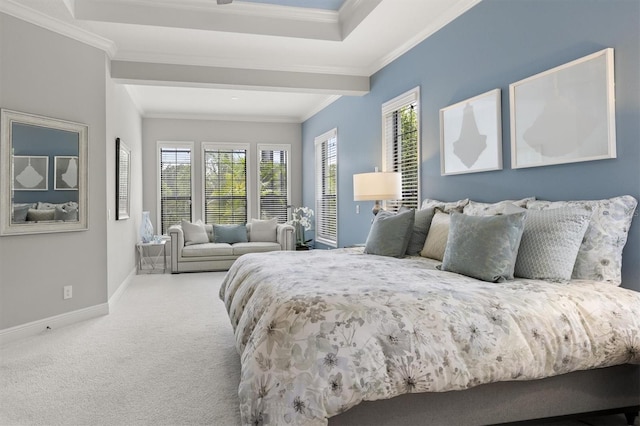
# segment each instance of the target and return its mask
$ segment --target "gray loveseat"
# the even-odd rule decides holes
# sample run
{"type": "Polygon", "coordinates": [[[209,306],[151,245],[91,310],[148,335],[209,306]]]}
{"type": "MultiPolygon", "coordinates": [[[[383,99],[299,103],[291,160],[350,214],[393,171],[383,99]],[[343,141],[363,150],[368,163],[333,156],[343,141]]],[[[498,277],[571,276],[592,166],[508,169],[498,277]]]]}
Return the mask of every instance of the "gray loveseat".
{"type": "Polygon", "coordinates": [[[248,242],[224,243],[214,243],[213,228],[211,224],[204,225],[208,238],[207,242],[185,245],[185,234],[181,225],[173,225],[168,230],[171,240],[171,273],[228,270],[235,260],[243,254],[284,250],[295,250],[295,235],[293,226],[284,224],[277,224],[275,231],[275,241],[257,241],[251,238],[252,223],[246,224],[248,242]]]}

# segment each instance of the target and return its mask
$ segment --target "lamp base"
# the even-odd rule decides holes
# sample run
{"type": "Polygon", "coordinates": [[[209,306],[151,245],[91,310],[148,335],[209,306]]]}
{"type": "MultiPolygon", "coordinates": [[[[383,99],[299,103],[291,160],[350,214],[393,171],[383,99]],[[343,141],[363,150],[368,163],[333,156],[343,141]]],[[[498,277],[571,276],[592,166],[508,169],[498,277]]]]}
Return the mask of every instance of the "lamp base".
{"type": "Polygon", "coordinates": [[[372,212],[375,217],[381,209],[380,201],[378,200],[376,200],[372,209],[372,212]]]}

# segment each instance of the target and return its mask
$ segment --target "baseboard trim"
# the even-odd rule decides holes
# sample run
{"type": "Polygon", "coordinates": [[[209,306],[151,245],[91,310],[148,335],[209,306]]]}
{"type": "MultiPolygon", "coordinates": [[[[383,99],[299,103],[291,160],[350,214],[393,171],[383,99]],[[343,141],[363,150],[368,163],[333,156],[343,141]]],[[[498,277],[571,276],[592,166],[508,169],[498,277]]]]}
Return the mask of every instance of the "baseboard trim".
{"type": "Polygon", "coordinates": [[[133,268],[129,274],[110,298],[109,297],[108,303],[109,307],[109,311],[112,311],[118,303],[136,275],[136,268],[133,268]]]}
{"type": "Polygon", "coordinates": [[[50,317],[6,329],[0,330],[0,346],[10,342],[27,337],[34,336],[47,331],[47,327],[54,329],[89,319],[109,314],[109,305],[107,302],[97,305],[50,317]]]}

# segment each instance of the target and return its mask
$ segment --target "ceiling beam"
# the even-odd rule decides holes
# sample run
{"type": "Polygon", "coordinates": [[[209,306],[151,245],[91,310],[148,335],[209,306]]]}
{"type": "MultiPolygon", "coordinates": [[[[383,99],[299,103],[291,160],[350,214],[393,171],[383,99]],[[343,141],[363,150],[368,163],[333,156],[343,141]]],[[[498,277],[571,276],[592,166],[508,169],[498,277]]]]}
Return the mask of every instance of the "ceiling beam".
{"type": "Polygon", "coordinates": [[[368,76],[358,76],[262,70],[153,63],[111,60],[111,76],[116,82],[124,84],[138,84],[161,85],[184,87],[206,87],[234,89],[280,91],[340,95],[360,96],[368,93],[370,89],[370,80],[368,76]]]}

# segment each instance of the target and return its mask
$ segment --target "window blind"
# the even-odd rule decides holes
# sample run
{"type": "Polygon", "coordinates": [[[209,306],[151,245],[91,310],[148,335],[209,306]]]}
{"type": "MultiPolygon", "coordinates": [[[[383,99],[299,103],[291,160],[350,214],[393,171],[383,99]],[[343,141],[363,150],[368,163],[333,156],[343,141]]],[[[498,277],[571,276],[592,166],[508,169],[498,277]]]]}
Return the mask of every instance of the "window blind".
{"type": "Polygon", "coordinates": [[[289,147],[282,147],[282,149],[258,146],[259,164],[258,162],[259,186],[259,218],[264,219],[277,218],[278,223],[285,223],[288,219],[288,207],[290,198],[288,181],[289,151],[289,147]]]}
{"type": "Polygon", "coordinates": [[[247,169],[246,165],[247,149],[241,149],[206,147],[203,152],[204,170],[204,201],[205,223],[226,224],[246,224],[248,211],[247,189],[247,169]]]}
{"type": "Polygon", "coordinates": [[[382,108],[383,132],[383,170],[400,172],[402,176],[402,199],[385,201],[384,208],[391,211],[397,211],[401,205],[411,208],[418,208],[420,202],[419,181],[420,183],[419,158],[420,137],[419,130],[419,88],[416,88],[384,104],[382,108]]]}
{"type": "Polygon", "coordinates": [[[160,150],[160,205],[161,231],[164,235],[171,225],[179,223],[183,220],[191,221],[192,217],[192,151],[188,148],[180,148],[162,147],[160,150]]]}
{"type": "Polygon", "coordinates": [[[334,129],[316,138],[315,143],[315,172],[316,241],[330,246],[337,247],[337,134],[337,130],[334,129]]]}

